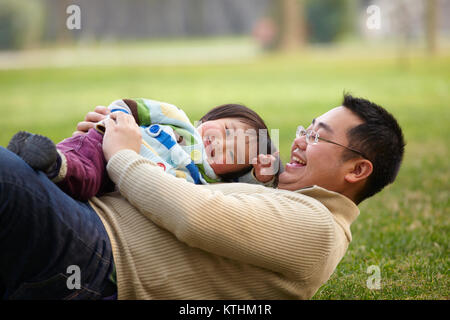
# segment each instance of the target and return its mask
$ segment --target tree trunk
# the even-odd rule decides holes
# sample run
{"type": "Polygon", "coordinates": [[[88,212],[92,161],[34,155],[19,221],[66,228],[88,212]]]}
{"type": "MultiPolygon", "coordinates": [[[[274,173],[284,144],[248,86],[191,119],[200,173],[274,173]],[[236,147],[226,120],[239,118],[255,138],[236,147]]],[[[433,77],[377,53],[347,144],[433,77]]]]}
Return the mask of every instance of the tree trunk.
{"type": "Polygon", "coordinates": [[[277,4],[279,8],[279,32],[280,30],[278,49],[285,51],[293,51],[301,49],[305,44],[305,40],[306,36],[305,31],[304,6],[304,0],[277,0],[277,4]]]}

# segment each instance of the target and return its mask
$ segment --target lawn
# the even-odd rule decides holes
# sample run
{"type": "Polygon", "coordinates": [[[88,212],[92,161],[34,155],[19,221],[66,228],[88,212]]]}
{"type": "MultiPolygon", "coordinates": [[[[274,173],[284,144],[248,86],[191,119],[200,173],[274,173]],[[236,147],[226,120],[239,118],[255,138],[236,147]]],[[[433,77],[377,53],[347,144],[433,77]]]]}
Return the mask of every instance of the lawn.
{"type": "Polygon", "coordinates": [[[419,56],[411,57],[407,65],[401,65],[395,55],[368,57],[337,55],[325,50],[320,54],[307,54],[299,56],[263,56],[242,61],[168,65],[138,65],[0,70],[0,145],[5,146],[12,135],[20,129],[47,135],[57,142],[72,134],[77,123],[96,105],[105,105],[116,99],[126,97],[146,97],[170,102],[183,108],[194,121],[213,106],[230,102],[244,103],[261,114],[270,128],[279,129],[281,155],[284,161],[288,160],[290,146],[297,124],[308,125],[312,118],[340,104],[344,91],[370,99],[382,105],[395,115],[403,128],[407,144],[404,163],[396,182],[374,197],[361,204],[361,214],[352,226],[353,240],[346,255],[331,278],[315,295],[313,299],[446,299],[450,298],[449,251],[449,212],[450,78],[450,56],[442,56],[432,59],[419,56]],[[378,266],[381,272],[381,289],[369,289],[366,284],[368,277],[367,268],[372,265],[378,266]]]}

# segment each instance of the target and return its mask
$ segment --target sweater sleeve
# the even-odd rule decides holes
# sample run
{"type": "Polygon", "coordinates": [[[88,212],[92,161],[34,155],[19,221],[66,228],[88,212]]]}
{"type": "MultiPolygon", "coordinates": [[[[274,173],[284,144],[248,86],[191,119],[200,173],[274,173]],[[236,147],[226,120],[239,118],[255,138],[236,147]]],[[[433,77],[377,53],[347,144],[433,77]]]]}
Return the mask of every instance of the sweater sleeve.
{"type": "Polygon", "coordinates": [[[322,204],[314,199],[297,193],[266,188],[262,186],[238,183],[230,184],[219,184],[204,186],[192,184],[167,174],[153,163],[130,150],[122,150],[112,157],[107,166],[110,177],[116,183],[121,194],[144,215],[188,245],[218,255],[271,270],[288,276],[299,278],[310,272],[316,263],[329,253],[333,243],[334,229],[331,216],[322,204]]]}
{"type": "Polygon", "coordinates": [[[249,172],[243,175],[237,179],[238,181],[236,182],[246,183],[263,185],[267,187],[274,187],[275,176],[269,181],[264,183],[259,181],[256,177],[254,173],[255,168],[252,168],[249,172]]]}

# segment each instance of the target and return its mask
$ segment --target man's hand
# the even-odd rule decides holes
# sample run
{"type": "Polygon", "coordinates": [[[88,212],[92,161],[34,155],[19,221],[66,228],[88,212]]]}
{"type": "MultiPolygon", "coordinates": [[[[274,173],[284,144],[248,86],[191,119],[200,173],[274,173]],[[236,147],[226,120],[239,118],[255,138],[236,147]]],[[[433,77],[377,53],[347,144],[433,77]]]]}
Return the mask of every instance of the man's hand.
{"type": "Polygon", "coordinates": [[[96,123],[104,119],[110,112],[110,111],[107,107],[101,106],[97,106],[93,112],[89,112],[86,116],[84,121],[78,123],[77,127],[77,131],[73,132],[73,136],[80,134],[84,134],[87,133],[90,128],[93,128],[96,123]]]}
{"type": "Polygon", "coordinates": [[[137,153],[140,151],[142,138],[140,129],[136,123],[134,117],[128,114],[121,112],[115,112],[110,115],[110,118],[105,120],[105,132],[103,140],[103,153],[107,162],[116,153],[124,149],[131,149],[137,153]]]}
{"type": "Polygon", "coordinates": [[[256,179],[260,182],[264,183],[268,182],[273,179],[273,178],[278,171],[279,167],[278,166],[278,161],[279,150],[272,155],[267,155],[261,154],[252,160],[252,163],[254,167],[254,172],[256,179]]]}

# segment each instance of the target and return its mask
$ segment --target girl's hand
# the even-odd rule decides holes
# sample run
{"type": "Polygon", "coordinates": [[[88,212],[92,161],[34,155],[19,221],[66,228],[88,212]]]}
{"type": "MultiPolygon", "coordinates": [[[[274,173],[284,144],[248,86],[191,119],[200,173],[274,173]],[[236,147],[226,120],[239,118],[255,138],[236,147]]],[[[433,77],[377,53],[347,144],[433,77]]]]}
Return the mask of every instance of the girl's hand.
{"type": "Polygon", "coordinates": [[[78,123],[77,127],[77,131],[73,132],[73,136],[80,134],[84,134],[87,133],[90,128],[93,128],[96,123],[106,118],[106,117],[110,112],[110,111],[107,107],[101,106],[97,106],[93,112],[89,112],[86,116],[84,121],[78,123]]]}
{"type": "Polygon", "coordinates": [[[103,139],[103,153],[107,162],[113,155],[122,150],[127,149],[131,149],[137,153],[140,151],[142,138],[140,129],[136,123],[134,117],[128,114],[121,112],[115,112],[110,115],[110,118],[105,120],[105,133],[103,139]]]}
{"type": "Polygon", "coordinates": [[[278,159],[279,151],[278,151],[271,155],[267,155],[261,154],[252,160],[252,163],[254,167],[254,172],[256,179],[260,182],[264,183],[268,182],[273,179],[273,178],[278,171],[279,167],[278,166],[278,159]]]}

